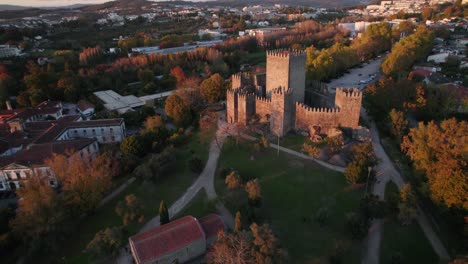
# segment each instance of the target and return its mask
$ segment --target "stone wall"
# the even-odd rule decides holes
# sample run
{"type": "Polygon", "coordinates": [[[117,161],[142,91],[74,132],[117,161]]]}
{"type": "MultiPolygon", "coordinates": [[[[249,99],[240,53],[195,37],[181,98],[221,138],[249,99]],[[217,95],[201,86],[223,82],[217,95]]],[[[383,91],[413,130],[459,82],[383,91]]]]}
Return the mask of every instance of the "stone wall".
{"type": "Polygon", "coordinates": [[[255,95],[251,93],[246,94],[242,93],[238,93],[238,123],[240,123],[244,125],[247,125],[250,118],[254,113],[255,115],[255,95]]]}
{"type": "Polygon", "coordinates": [[[309,126],[320,125],[322,133],[327,133],[331,129],[339,126],[340,118],[341,113],[339,109],[321,108],[312,108],[305,105],[301,103],[296,103],[295,107],[296,111],[295,128],[297,130],[304,130],[309,131],[309,126]]]}
{"type": "Polygon", "coordinates": [[[335,104],[337,108],[339,108],[341,113],[339,122],[342,127],[346,127],[356,129],[359,127],[359,120],[362,101],[362,93],[358,89],[352,88],[354,89],[337,89],[336,91],[335,104]]]}
{"type": "Polygon", "coordinates": [[[280,87],[280,88],[272,91],[271,100],[272,98],[271,113],[270,126],[270,130],[273,134],[277,135],[282,136],[292,130],[294,126],[294,118],[295,114],[293,90],[280,87]]]}
{"type": "Polygon", "coordinates": [[[237,94],[235,90],[228,89],[226,93],[226,121],[229,123],[236,123],[238,119],[237,114],[237,94]]]}
{"type": "Polygon", "coordinates": [[[256,113],[259,117],[260,118],[260,122],[265,122],[269,121],[269,118],[271,114],[271,99],[257,96],[255,99],[255,103],[256,113]]]}

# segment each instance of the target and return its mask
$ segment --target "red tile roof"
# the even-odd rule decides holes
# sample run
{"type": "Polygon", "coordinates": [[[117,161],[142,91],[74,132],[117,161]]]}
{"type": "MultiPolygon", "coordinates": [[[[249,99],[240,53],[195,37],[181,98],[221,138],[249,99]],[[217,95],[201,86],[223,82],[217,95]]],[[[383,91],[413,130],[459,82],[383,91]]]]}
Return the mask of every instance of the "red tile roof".
{"type": "Polygon", "coordinates": [[[419,70],[414,70],[410,72],[413,74],[414,74],[424,77],[428,76],[432,74],[432,72],[427,70],[417,69],[419,70]]]}
{"type": "Polygon", "coordinates": [[[165,254],[176,250],[199,240],[205,240],[205,234],[196,218],[190,216],[185,216],[162,226],[157,227],[145,232],[136,235],[129,238],[130,244],[135,257],[139,263],[150,262],[165,254]]]}
{"type": "Polygon", "coordinates": [[[27,165],[40,165],[44,164],[45,160],[52,156],[52,154],[64,154],[68,151],[72,152],[80,150],[95,142],[95,139],[81,138],[83,139],[78,139],[58,141],[46,144],[41,144],[33,145],[28,149],[18,152],[11,156],[2,157],[0,160],[0,166],[5,166],[12,163],[23,163],[27,165]]]}
{"type": "Polygon", "coordinates": [[[88,109],[96,107],[93,104],[85,100],[80,100],[77,104],[77,108],[82,112],[88,109]]]}
{"type": "Polygon", "coordinates": [[[210,214],[200,219],[199,220],[200,223],[205,233],[207,239],[217,235],[220,230],[224,230],[227,228],[226,227],[222,219],[219,215],[215,214],[210,214]]]}

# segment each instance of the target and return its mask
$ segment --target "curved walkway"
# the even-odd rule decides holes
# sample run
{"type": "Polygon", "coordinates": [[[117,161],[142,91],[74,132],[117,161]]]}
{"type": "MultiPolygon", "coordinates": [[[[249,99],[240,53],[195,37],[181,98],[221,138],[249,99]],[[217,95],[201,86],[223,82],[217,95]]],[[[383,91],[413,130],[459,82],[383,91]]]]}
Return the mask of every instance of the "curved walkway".
{"type": "MultiPolygon", "coordinates": [[[[393,181],[401,189],[405,183],[405,182],[400,174],[396,169],[380,143],[380,138],[375,123],[368,118],[366,112],[362,107],[361,114],[362,117],[369,122],[373,148],[376,156],[380,159],[380,163],[373,168],[378,173],[377,180],[373,187],[372,192],[373,194],[378,196],[380,200],[384,200],[385,190],[386,185],[389,181],[393,181]]],[[[383,221],[382,219],[377,219],[373,221],[368,234],[367,241],[367,246],[363,258],[362,263],[369,264],[379,263],[380,253],[380,244],[382,235],[383,221]]],[[[427,217],[418,205],[418,211],[417,220],[423,231],[426,237],[429,241],[434,250],[441,260],[447,260],[451,258],[438,236],[433,229],[427,217]]]]}

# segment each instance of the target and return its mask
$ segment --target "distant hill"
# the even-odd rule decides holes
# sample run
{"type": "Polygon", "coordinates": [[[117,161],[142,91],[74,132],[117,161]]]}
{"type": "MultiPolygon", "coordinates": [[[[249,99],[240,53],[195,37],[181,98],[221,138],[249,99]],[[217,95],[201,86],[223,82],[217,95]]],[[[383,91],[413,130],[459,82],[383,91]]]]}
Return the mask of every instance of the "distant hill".
{"type": "Polygon", "coordinates": [[[31,8],[31,7],[20,6],[14,5],[6,5],[0,4],[0,11],[8,11],[23,10],[31,8]]]}
{"type": "Polygon", "coordinates": [[[103,9],[116,8],[126,10],[141,10],[143,6],[144,7],[148,7],[155,3],[155,2],[148,1],[144,0],[118,0],[114,1],[106,2],[105,3],[88,6],[85,7],[81,9],[84,12],[95,12],[103,9]]]}
{"type": "Polygon", "coordinates": [[[359,0],[241,0],[243,1],[235,0],[219,0],[198,2],[194,2],[178,0],[176,1],[157,1],[158,3],[173,4],[185,4],[189,3],[193,4],[213,6],[231,6],[238,7],[250,5],[259,5],[266,4],[270,5],[275,4],[285,4],[291,6],[308,6],[313,7],[336,8],[340,8],[352,6],[362,2],[359,0]]]}

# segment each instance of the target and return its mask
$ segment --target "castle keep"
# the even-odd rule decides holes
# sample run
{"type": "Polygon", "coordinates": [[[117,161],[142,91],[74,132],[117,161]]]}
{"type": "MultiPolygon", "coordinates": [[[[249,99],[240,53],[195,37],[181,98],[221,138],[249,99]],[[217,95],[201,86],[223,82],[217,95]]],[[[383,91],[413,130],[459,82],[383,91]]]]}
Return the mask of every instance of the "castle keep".
{"type": "Polygon", "coordinates": [[[292,130],[301,131],[311,131],[314,126],[327,135],[331,128],[342,127],[356,129],[358,125],[363,94],[356,89],[336,89],[335,108],[314,108],[304,104],[306,55],[303,51],[276,50],[267,52],[267,72],[252,76],[247,73],[239,73],[232,76],[232,87],[227,92],[227,122],[247,125],[249,120],[255,115],[262,122],[269,122],[271,132],[276,135],[282,136],[292,130]]]}

